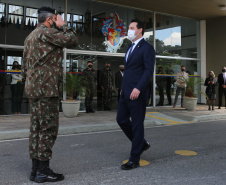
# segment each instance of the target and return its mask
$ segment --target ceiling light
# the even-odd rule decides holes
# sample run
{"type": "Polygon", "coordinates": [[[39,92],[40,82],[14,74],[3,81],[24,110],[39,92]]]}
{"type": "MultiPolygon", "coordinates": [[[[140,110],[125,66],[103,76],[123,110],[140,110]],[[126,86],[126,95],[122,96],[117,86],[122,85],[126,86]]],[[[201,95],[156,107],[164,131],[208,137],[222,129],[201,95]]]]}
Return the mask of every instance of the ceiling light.
{"type": "Polygon", "coordinates": [[[226,10],[226,6],[224,5],[219,5],[219,9],[222,10],[226,10]]]}

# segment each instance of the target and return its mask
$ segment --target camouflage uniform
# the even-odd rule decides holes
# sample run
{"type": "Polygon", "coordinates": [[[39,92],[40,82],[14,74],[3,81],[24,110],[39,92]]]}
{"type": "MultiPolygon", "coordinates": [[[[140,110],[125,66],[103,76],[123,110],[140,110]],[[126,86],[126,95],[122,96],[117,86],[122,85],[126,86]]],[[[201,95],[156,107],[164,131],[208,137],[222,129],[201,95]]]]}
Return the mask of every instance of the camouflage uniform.
{"type": "Polygon", "coordinates": [[[100,86],[103,86],[104,88],[103,94],[104,102],[104,107],[109,108],[110,108],[111,102],[112,93],[113,81],[113,74],[111,70],[104,69],[102,70],[101,70],[99,78],[99,82],[100,86]]]}
{"type": "Polygon", "coordinates": [[[24,46],[22,73],[23,78],[26,79],[25,86],[26,95],[29,99],[31,112],[31,119],[29,143],[30,159],[37,159],[41,161],[46,161],[51,159],[52,155],[52,148],[57,136],[59,124],[59,100],[62,94],[62,86],[63,78],[62,61],[63,47],[75,47],[77,43],[77,37],[75,31],[71,28],[64,25],[59,29],[49,28],[43,24],[39,24],[36,29],[29,34],[25,41],[24,46]]]}
{"type": "Polygon", "coordinates": [[[83,72],[83,76],[85,77],[87,81],[86,88],[86,93],[85,102],[86,110],[92,110],[92,106],[93,98],[95,90],[96,84],[96,71],[93,69],[92,68],[90,69],[87,67],[83,72]]]}

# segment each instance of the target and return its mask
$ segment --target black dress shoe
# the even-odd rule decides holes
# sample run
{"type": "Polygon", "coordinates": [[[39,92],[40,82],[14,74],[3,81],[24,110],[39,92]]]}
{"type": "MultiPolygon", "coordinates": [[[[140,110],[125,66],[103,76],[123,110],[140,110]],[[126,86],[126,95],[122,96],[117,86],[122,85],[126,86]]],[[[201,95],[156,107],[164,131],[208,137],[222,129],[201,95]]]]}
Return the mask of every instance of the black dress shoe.
{"type": "Polygon", "coordinates": [[[91,111],[88,109],[86,109],[86,113],[89,113],[91,111]]]}
{"type": "Polygon", "coordinates": [[[221,109],[220,105],[218,108],[219,109],[221,109]]]}
{"type": "Polygon", "coordinates": [[[126,163],[121,166],[121,169],[124,170],[130,170],[135,168],[140,167],[140,166],[139,162],[134,162],[130,161],[126,163]]]}
{"type": "Polygon", "coordinates": [[[144,151],[145,151],[149,149],[150,147],[150,146],[149,142],[148,142],[144,143],[140,156],[144,151]]]}

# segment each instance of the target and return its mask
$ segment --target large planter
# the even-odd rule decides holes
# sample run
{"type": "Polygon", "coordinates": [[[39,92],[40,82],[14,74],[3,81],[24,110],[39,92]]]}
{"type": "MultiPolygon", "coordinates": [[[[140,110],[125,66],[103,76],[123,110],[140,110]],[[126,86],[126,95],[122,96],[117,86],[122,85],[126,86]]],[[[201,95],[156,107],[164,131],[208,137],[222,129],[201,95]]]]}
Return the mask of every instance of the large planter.
{"type": "Polygon", "coordinates": [[[67,117],[71,118],[77,116],[78,112],[80,108],[80,102],[82,101],[65,101],[63,100],[61,101],[62,105],[63,113],[65,117],[67,117]]]}
{"type": "Polygon", "coordinates": [[[198,98],[190,97],[186,97],[185,95],[184,100],[184,105],[185,109],[192,110],[194,110],[197,104],[197,102],[198,98]]]}

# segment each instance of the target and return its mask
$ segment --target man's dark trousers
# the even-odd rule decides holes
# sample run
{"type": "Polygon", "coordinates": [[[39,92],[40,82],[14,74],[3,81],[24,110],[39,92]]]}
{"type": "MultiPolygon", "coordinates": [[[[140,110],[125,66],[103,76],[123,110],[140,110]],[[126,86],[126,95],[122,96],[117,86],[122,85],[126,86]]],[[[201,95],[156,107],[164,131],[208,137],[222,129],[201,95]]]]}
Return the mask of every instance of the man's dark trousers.
{"type": "Polygon", "coordinates": [[[225,108],[226,106],[226,89],[222,87],[219,87],[219,106],[220,108],[222,106],[223,94],[225,98],[225,108]]]}
{"type": "Polygon", "coordinates": [[[146,108],[146,100],[137,99],[135,100],[126,99],[122,96],[120,97],[117,115],[117,121],[119,125],[123,131],[130,140],[132,143],[131,153],[129,161],[138,162],[140,161],[140,156],[143,146],[144,143],[146,142],[144,138],[144,127],[143,123],[145,118],[146,108]],[[131,116],[131,121],[130,119],[131,116]]]}

